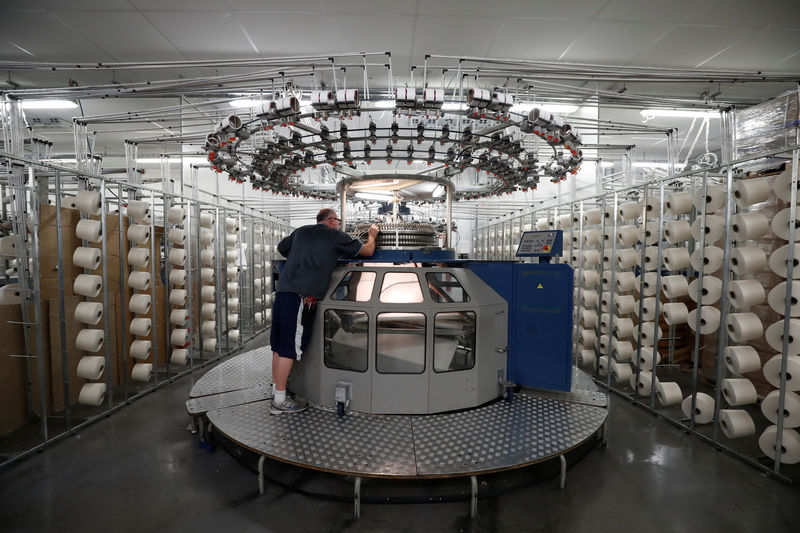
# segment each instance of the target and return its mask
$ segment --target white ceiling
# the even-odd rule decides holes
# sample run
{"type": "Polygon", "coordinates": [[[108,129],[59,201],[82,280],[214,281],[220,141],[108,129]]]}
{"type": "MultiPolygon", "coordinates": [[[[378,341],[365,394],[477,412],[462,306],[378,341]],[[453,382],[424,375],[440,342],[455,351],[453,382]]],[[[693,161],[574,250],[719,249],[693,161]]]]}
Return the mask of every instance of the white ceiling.
{"type": "MultiPolygon", "coordinates": [[[[574,0],[567,2],[519,0],[296,0],[281,2],[258,0],[28,0],[24,2],[5,1],[0,9],[0,60],[47,62],[117,62],[251,58],[308,54],[321,55],[354,51],[391,52],[395,74],[403,76],[412,64],[421,65],[426,54],[488,57],[694,69],[728,69],[776,72],[800,72],[800,0],[574,0]]],[[[41,71],[17,70],[0,74],[0,89],[7,80],[22,88],[64,86],[70,78],[83,85],[215,74],[214,69],[186,69],[182,70],[92,71],[41,71]]],[[[662,84],[644,89],[655,94],[685,93],[696,96],[705,88],[723,91],[723,96],[765,99],[793,86],[790,84],[706,87],[701,84],[662,84]]],[[[645,151],[664,153],[663,138],[609,138],[607,142],[638,145],[645,151]]],[[[83,102],[87,115],[133,105],[128,100],[83,102]]],[[[599,118],[633,122],[641,120],[635,111],[602,110],[599,118]]],[[[67,149],[71,148],[72,132],[50,128],[48,134],[67,149]]],[[[686,131],[691,120],[654,121],[686,131]]],[[[374,84],[384,84],[386,74],[377,66],[371,73],[374,84]]],[[[141,105],[167,105],[161,100],[141,105]]],[[[116,142],[126,134],[108,137],[116,142]]],[[[68,122],[70,113],[61,114],[68,122]]]]}
{"type": "MultiPolygon", "coordinates": [[[[421,64],[425,53],[686,68],[723,68],[791,72],[800,72],[800,2],[789,0],[669,0],[574,0],[567,2],[512,0],[421,0],[401,2],[393,0],[295,0],[291,2],[248,0],[30,0],[16,3],[4,2],[0,23],[0,57],[9,60],[36,61],[109,62],[242,58],[357,51],[391,51],[396,72],[406,72],[412,63],[421,64]]],[[[27,73],[12,73],[12,79],[27,85],[38,78],[27,73]]],[[[73,76],[83,85],[94,81],[87,72],[73,76]]],[[[51,74],[38,80],[53,83],[64,76],[51,74]]],[[[126,73],[117,73],[122,82],[126,73]]]]}

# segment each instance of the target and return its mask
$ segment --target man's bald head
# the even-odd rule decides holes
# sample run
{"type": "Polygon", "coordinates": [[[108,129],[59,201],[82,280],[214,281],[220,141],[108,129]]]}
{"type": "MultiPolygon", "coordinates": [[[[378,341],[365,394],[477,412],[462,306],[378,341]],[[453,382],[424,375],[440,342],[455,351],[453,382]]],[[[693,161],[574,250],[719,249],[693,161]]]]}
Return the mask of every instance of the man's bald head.
{"type": "Polygon", "coordinates": [[[320,210],[316,218],[316,222],[321,222],[336,216],[336,212],[332,209],[329,208],[325,208],[320,210]]]}

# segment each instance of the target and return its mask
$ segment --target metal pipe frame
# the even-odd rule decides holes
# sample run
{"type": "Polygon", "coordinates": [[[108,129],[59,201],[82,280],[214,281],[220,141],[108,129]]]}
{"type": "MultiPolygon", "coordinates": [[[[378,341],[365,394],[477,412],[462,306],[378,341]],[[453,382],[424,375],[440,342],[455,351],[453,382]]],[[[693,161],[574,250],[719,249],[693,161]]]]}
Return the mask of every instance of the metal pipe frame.
{"type": "Polygon", "coordinates": [[[108,274],[107,223],[106,219],[108,211],[107,207],[106,188],[106,184],[101,184],[100,190],[101,198],[101,213],[100,217],[101,225],[101,237],[102,269],[103,291],[103,317],[105,368],[107,392],[106,397],[108,409],[113,406],[113,386],[111,372],[112,367],[111,360],[110,333],[109,304],[108,284],[109,280],[108,274]]]}
{"type": "MultiPolygon", "coordinates": [[[[157,191],[141,185],[127,184],[98,175],[55,165],[41,164],[37,161],[5,152],[0,152],[0,158],[4,158],[15,170],[11,175],[19,177],[5,189],[15,191],[15,200],[10,207],[20,243],[16,248],[25,256],[18,260],[20,283],[23,301],[32,303],[35,322],[30,322],[27,317],[28,305],[21,305],[27,353],[35,355],[26,356],[26,368],[30,367],[29,359],[33,357],[37,358],[39,399],[42,409],[46,409],[46,397],[44,387],[44,363],[38,267],[39,250],[38,237],[40,210],[38,204],[40,190],[33,169],[42,166],[45,173],[55,179],[55,192],[59,290],[59,335],[61,339],[61,361],[63,378],[65,431],[54,436],[49,435],[47,414],[43,411],[40,418],[42,442],[14,456],[1,464],[0,468],[13,464],[102,418],[95,415],[75,425],[72,415],[67,353],[65,286],[62,231],[64,227],[61,213],[65,174],[78,181],[78,190],[85,189],[89,180],[96,180],[101,198],[101,252],[104,258],[108,258],[108,194],[112,187],[116,189],[120,208],[117,215],[120,223],[120,308],[123,376],[122,387],[123,399],[115,404],[111,373],[110,318],[108,311],[110,302],[108,265],[105,259],[102,264],[105,350],[107,391],[105,413],[109,414],[143,395],[209,364],[226,355],[218,347],[216,357],[173,375],[168,374],[166,380],[158,380],[158,349],[156,340],[158,324],[157,305],[153,305],[152,314],[153,324],[155,383],[128,398],[128,385],[126,329],[127,311],[125,303],[125,242],[122,206],[125,190],[133,196],[137,193],[150,195],[151,219],[151,238],[155,239],[154,222],[157,191]],[[29,219],[31,226],[30,242],[31,250],[31,276],[28,275],[27,230],[28,221],[18,218],[29,219]],[[25,179],[25,166],[29,166],[30,186],[25,179]],[[31,280],[33,284],[30,288],[25,284],[31,280]],[[32,327],[32,335],[27,331],[32,327]]],[[[152,297],[155,303],[155,240],[150,242],[151,260],[152,297]]],[[[254,210],[251,216],[265,224],[275,224],[274,218],[254,210]]],[[[240,345],[256,336],[254,331],[250,336],[240,335],[240,345]]],[[[241,218],[247,207],[240,207],[235,209],[241,218]]],[[[26,380],[29,389],[33,382],[29,376],[26,380]]],[[[33,406],[29,393],[28,407],[33,406]]]]}
{"type": "MultiPolygon", "coordinates": [[[[697,393],[700,344],[699,320],[702,309],[702,280],[704,273],[703,265],[701,262],[698,282],[697,309],[695,343],[693,354],[692,385],[692,414],[685,424],[679,419],[674,419],[655,408],[654,393],[655,387],[651,387],[649,402],[639,397],[637,393],[630,394],[612,387],[610,378],[612,354],[609,349],[609,364],[608,373],[605,380],[599,380],[595,369],[595,380],[610,391],[630,399],[636,404],[659,416],[721,450],[738,458],[744,462],[767,472],[772,476],[783,481],[792,481],[780,472],[780,465],[782,425],[784,414],[780,409],[778,413],[778,437],[776,443],[775,463],[772,467],[763,466],[757,460],[727,446],[719,441],[719,411],[721,406],[720,391],[722,378],[719,373],[724,377],[724,369],[722,369],[721,350],[726,345],[725,332],[722,326],[726,322],[722,318],[719,336],[720,347],[717,354],[717,383],[715,389],[714,433],[711,437],[696,431],[695,412],[697,393]]],[[[800,143],[791,147],[769,152],[774,154],[791,152],[793,165],[792,176],[792,199],[790,216],[797,216],[797,199],[798,171],[800,155],[800,143]]],[[[578,204],[582,213],[588,200],[602,201],[604,214],[606,210],[605,202],[613,193],[614,211],[616,215],[619,195],[623,192],[629,193],[639,189],[646,191],[643,198],[647,198],[646,189],[655,185],[651,183],[629,187],[622,191],[617,191],[582,200],[578,204]]],[[[732,171],[733,163],[723,166],[727,180],[726,201],[726,228],[730,225],[730,220],[736,208],[732,198],[732,188],[734,177],[732,171]]],[[[659,242],[663,239],[665,194],[668,183],[668,178],[654,182],[659,188],[659,215],[658,220],[659,242]]],[[[786,386],[786,366],[788,359],[788,332],[784,330],[779,406],[785,402],[786,386]]],[[[537,215],[544,213],[552,213],[552,220],[557,221],[559,207],[576,205],[570,202],[564,202],[550,207],[543,207],[529,210],[528,215],[534,225],[537,215]]],[[[688,244],[690,248],[695,244],[697,250],[705,249],[705,229],[706,211],[704,203],[698,214],[703,220],[701,239],[697,243],[692,238],[688,244]]],[[[723,285],[722,306],[727,310],[727,290],[732,274],[723,272],[723,285]]],[[[784,301],[787,306],[784,321],[784,329],[788,331],[790,318],[791,292],[784,301]]],[[[710,176],[707,170],[696,178],[701,180],[700,189],[706,194],[710,176]]],[[[730,254],[731,240],[730,230],[726,229],[724,254],[726,264],[730,254]]],[[[674,335],[671,327],[670,340],[670,364],[674,363],[674,335]]],[[[659,265],[657,269],[657,278],[660,282],[663,253],[659,244],[659,265]]],[[[489,229],[499,225],[495,223],[477,229],[485,233],[487,244],[489,229]]],[[[790,235],[789,246],[789,257],[793,256],[794,235],[790,235]]],[[[616,264],[616,238],[614,238],[612,253],[612,264],[616,264]]],[[[578,227],[581,243],[583,243],[583,217],[578,227]]],[[[609,339],[613,330],[613,311],[609,311],[610,316],[609,339]]],[[[689,183],[693,196],[697,189],[694,178],[689,183]]],[[[657,375],[655,357],[651,370],[655,379],[657,375]]],[[[607,220],[604,216],[601,230],[605,236],[607,220]]],[[[584,266],[580,264],[576,266],[580,277],[584,266]]],[[[606,254],[604,238],[601,248],[601,255],[606,254]]],[[[656,337],[653,350],[657,352],[659,339],[656,337]]],[[[598,325],[595,329],[599,337],[603,336],[598,325]]],[[[613,222],[615,237],[617,220],[615,215],[613,222]]],[[[728,118],[728,130],[732,129],[731,118],[728,118]]],[[[731,144],[727,149],[730,155],[734,152],[731,144]]],[[[691,175],[684,173],[685,177],[694,177],[695,173],[691,175]]],[[[660,298],[656,297],[658,307],[660,307],[660,298]]],[[[789,270],[787,279],[791,279],[792,274],[789,270]]],[[[570,240],[570,249],[574,246],[570,240]]],[[[790,233],[794,230],[790,225],[790,233]]],[[[751,157],[757,159],[760,155],[751,157]]]]}
{"type": "MultiPolygon", "coordinates": [[[[799,143],[782,148],[766,150],[740,158],[731,161],[729,165],[719,165],[715,167],[710,167],[705,169],[691,170],[657,178],[648,182],[652,186],[664,182],[671,182],[689,179],[696,177],[700,174],[705,174],[709,176],[722,172],[727,172],[727,166],[735,166],[760,159],[794,151],[800,149],[800,141],[799,143]]],[[[643,184],[636,184],[605,193],[608,194],[615,192],[621,195],[628,192],[637,190],[641,188],[643,184]]],[[[568,205],[569,201],[557,203],[550,205],[543,205],[535,209],[530,208],[532,213],[538,212],[547,208],[555,208],[568,205]]],[[[597,201],[604,195],[600,194],[581,198],[584,200],[593,200],[597,201]]],[[[4,154],[0,151],[0,158],[4,154]]]]}
{"type": "MultiPolygon", "coordinates": [[[[726,324],[729,306],[727,302],[728,287],[730,282],[730,261],[732,234],[731,225],[732,213],[735,209],[733,193],[733,174],[732,167],[728,167],[727,179],[725,183],[726,189],[726,200],[722,277],[722,292],[720,310],[720,324],[718,330],[718,344],[716,356],[716,375],[714,391],[713,440],[718,441],[720,426],[719,413],[721,409],[722,397],[722,382],[725,375],[725,368],[724,359],[722,355],[727,343],[728,338],[726,324]]],[[[722,112],[722,126],[729,134],[731,130],[730,120],[734,113],[722,112]]],[[[732,147],[723,142],[726,148],[722,154],[724,160],[729,160],[732,155],[732,147]]],[[[730,139],[730,136],[723,133],[723,139],[730,139]]]]}
{"type": "Polygon", "coordinates": [[[126,236],[123,231],[124,223],[124,218],[122,206],[123,202],[123,185],[119,183],[117,187],[119,206],[118,214],[119,232],[119,280],[120,324],[122,355],[123,379],[121,383],[124,401],[128,401],[127,376],[128,378],[128,351],[127,336],[128,318],[126,297],[127,295],[125,279],[125,244],[127,240],[126,236]]]}
{"type": "MultiPolygon", "coordinates": [[[[642,216],[642,225],[644,240],[641,244],[640,257],[640,270],[639,293],[639,298],[638,302],[639,306],[638,314],[639,318],[637,326],[637,341],[636,362],[634,370],[635,374],[633,398],[638,400],[639,396],[638,388],[641,369],[639,363],[641,356],[641,340],[643,321],[643,310],[644,288],[647,272],[645,268],[645,262],[647,243],[647,222],[646,207],[648,188],[646,183],[642,189],[642,193],[641,200],[645,205],[642,216]]],[[[654,331],[656,333],[658,325],[658,316],[656,316],[654,331]]],[[[651,393],[653,392],[654,386],[654,381],[651,376],[651,393]]],[[[657,351],[657,343],[652,350],[657,351]]],[[[617,265],[612,265],[613,269],[617,265]]]]}
{"type": "MultiPolygon", "coordinates": [[[[196,254],[193,254],[192,241],[192,232],[194,228],[192,221],[193,206],[193,202],[187,200],[181,204],[186,216],[184,224],[183,224],[186,237],[184,243],[184,247],[186,251],[186,260],[185,265],[186,279],[184,287],[187,292],[186,308],[189,315],[189,327],[190,331],[189,338],[188,353],[193,354],[195,350],[194,340],[194,336],[191,332],[194,325],[194,316],[198,317],[197,322],[200,326],[202,318],[199,314],[195,315],[192,312],[194,302],[195,294],[194,276],[196,271],[199,279],[201,265],[200,264],[200,250],[199,245],[196,254]],[[196,258],[197,270],[195,270],[192,263],[196,258]]],[[[199,219],[197,219],[198,227],[197,233],[199,238],[199,219]]],[[[165,226],[166,224],[166,215],[167,211],[165,207],[165,226]]],[[[201,300],[199,294],[197,300],[201,300]]]]}
{"type": "MultiPolygon", "coordinates": [[[[160,260],[160,255],[161,247],[159,242],[159,254],[156,256],[155,239],[156,241],[155,224],[155,199],[154,192],[150,191],[149,199],[150,207],[150,264],[151,282],[150,286],[152,302],[151,307],[152,329],[151,333],[152,337],[153,376],[156,384],[158,383],[158,370],[159,372],[158,360],[159,350],[157,333],[158,329],[157,312],[158,307],[157,302],[156,279],[156,262],[160,260]]],[[[162,226],[166,231],[166,211],[164,214],[164,223],[162,226]]],[[[165,337],[168,343],[172,342],[165,333],[165,337]]],[[[169,294],[165,292],[165,299],[169,300],[169,294]]],[[[170,329],[164,328],[166,333],[170,329]]],[[[167,257],[164,262],[168,262],[167,257]]]]}
{"type": "Polygon", "coordinates": [[[62,236],[63,225],[62,216],[61,179],[60,172],[56,171],[54,179],[56,192],[55,197],[56,217],[57,239],[57,254],[59,293],[59,334],[61,351],[63,399],[65,408],[65,422],[66,430],[70,431],[72,423],[71,418],[70,393],[67,348],[65,298],[64,285],[63,239],[62,236]]]}

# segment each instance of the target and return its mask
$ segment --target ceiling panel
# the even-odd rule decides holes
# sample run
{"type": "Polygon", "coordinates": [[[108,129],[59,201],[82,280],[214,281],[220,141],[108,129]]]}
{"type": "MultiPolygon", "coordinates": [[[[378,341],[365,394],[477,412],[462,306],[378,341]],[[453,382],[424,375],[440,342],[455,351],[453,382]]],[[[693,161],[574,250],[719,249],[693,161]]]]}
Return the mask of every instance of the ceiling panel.
{"type": "Polygon", "coordinates": [[[338,52],[367,51],[375,52],[392,51],[409,51],[411,46],[414,24],[414,18],[410,16],[340,15],[330,15],[323,19],[333,42],[334,50],[338,52]],[[365,49],[365,43],[371,43],[371,49],[365,49]]]}
{"type": "Polygon", "coordinates": [[[410,15],[414,13],[415,9],[415,3],[407,1],[385,0],[337,0],[335,1],[323,1],[324,8],[327,13],[331,13],[352,14],[356,13],[367,14],[401,14],[410,15]]]}
{"type": "Polygon", "coordinates": [[[704,3],[698,4],[691,14],[691,22],[696,24],[725,25],[757,28],[773,20],[782,18],[791,3],[784,0],[708,0],[704,3]]]}
{"type": "Polygon", "coordinates": [[[604,2],[595,0],[574,0],[567,3],[555,2],[533,2],[526,0],[521,0],[509,10],[508,17],[517,17],[554,18],[556,19],[571,18],[580,18],[587,19],[594,18],[602,9],[604,2]]]}
{"type": "Polygon", "coordinates": [[[480,15],[494,17],[502,16],[507,9],[512,6],[515,0],[494,0],[490,2],[485,0],[419,0],[418,5],[418,13],[421,15],[480,15]]]}
{"type": "MultiPolygon", "coordinates": [[[[679,25],[671,31],[653,46],[634,59],[632,63],[644,66],[653,66],[694,68],[702,62],[731,45],[739,38],[740,33],[731,28],[721,27],[691,26],[679,25]]],[[[753,68],[753,65],[741,65],[745,68],[753,68]]]]}
{"type": "Polygon", "coordinates": [[[80,34],[90,41],[97,44],[118,61],[135,61],[178,60],[185,59],[165,37],[139,12],[71,12],[58,12],[59,16],[80,34]]]}
{"type": "Polygon", "coordinates": [[[129,0],[130,3],[140,10],[158,10],[189,13],[199,10],[229,10],[224,0],[170,0],[166,2],[163,0],[129,0]]]}
{"type": "Polygon", "coordinates": [[[413,57],[419,62],[423,61],[425,53],[435,53],[443,55],[474,56],[486,56],[493,38],[498,22],[481,18],[469,17],[432,17],[418,17],[415,26],[413,48],[413,57]]]}
{"type": "Polygon", "coordinates": [[[286,2],[264,2],[264,0],[219,0],[224,2],[233,10],[248,10],[270,12],[322,12],[323,6],[326,2],[323,0],[292,0],[290,3],[286,2]]]}
{"type": "Polygon", "coordinates": [[[261,55],[266,56],[278,56],[308,54],[315,54],[326,55],[331,49],[332,45],[330,36],[324,24],[324,17],[320,14],[252,13],[241,13],[236,15],[256,45],[261,55]]]}
{"type": "Polygon", "coordinates": [[[652,45],[659,38],[669,31],[672,25],[665,23],[649,23],[604,21],[594,20],[582,33],[578,33],[576,41],[562,59],[566,61],[591,62],[626,64],[652,45]]]}
{"type": "Polygon", "coordinates": [[[148,11],[143,14],[184,54],[190,59],[218,58],[223,57],[250,57],[254,56],[254,51],[246,37],[236,17],[227,13],[203,11],[188,13],[148,11]]]}
{"type": "Polygon", "coordinates": [[[701,5],[709,0],[677,0],[663,1],[641,0],[612,0],[601,10],[596,19],[626,21],[657,22],[674,22],[691,21],[692,13],[701,5]]]}
{"type": "Polygon", "coordinates": [[[0,34],[3,38],[16,44],[30,52],[33,57],[20,51],[11,58],[32,61],[54,60],[59,61],[110,61],[110,57],[100,52],[97,48],[69,29],[53,15],[45,12],[36,12],[24,13],[7,13],[0,18],[0,34]]]}
{"type": "Polygon", "coordinates": [[[800,2],[786,2],[789,4],[781,10],[781,14],[768,23],[768,28],[793,29],[800,31],[800,2]]]}
{"type": "Polygon", "coordinates": [[[69,3],[62,0],[27,0],[16,5],[3,5],[3,11],[29,11],[34,9],[87,10],[131,10],[131,4],[126,0],[69,0],[69,3]]]}
{"type": "Polygon", "coordinates": [[[771,71],[790,70],[786,62],[778,63],[782,60],[795,53],[800,53],[800,32],[792,31],[771,29],[744,33],[732,47],[708,62],[704,66],[711,68],[735,68],[743,64],[752,66],[761,70],[771,71]]]}
{"type": "Polygon", "coordinates": [[[578,19],[566,20],[555,23],[551,20],[507,18],[503,23],[489,52],[490,57],[527,59],[534,60],[556,60],[572,40],[565,39],[564,27],[583,27],[587,21],[578,19]]]}

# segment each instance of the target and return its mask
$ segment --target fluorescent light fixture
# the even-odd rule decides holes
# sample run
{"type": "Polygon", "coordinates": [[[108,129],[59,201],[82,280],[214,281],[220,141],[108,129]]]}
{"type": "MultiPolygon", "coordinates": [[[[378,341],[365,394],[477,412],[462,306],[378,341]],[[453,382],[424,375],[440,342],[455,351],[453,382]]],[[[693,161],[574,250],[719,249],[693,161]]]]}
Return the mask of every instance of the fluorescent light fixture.
{"type": "Polygon", "coordinates": [[[231,107],[238,108],[249,108],[256,107],[262,104],[262,100],[256,99],[245,98],[243,99],[238,99],[230,101],[229,104],[231,107]]]}
{"type": "MultiPolygon", "coordinates": [[[[645,161],[641,162],[634,162],[632,167],[639,168],[652,168],[668,170],[669,168],[669,163],[665,162],[650,162],[645,161]]],[[[684,165],[676,162],[675,167],[676,170],[682,170],[684,167],[684,165]]]]}
{"type": "Polygon", "coordinates": [[[351,189],[366,189],[396,185],[400,182],[397,178],[392,180],[370,181],[364,183],[360,183],[351,185],[351,189]]]}
{"type": "Polygon", "coordinates": [[[383,201],[384,202],[392,201],[394,195],[390,194],[380,194],[376,192],[357,192],[353,195],[357,198],[367,200],[383,201]]]}
{"type": "Polygon", "coordinates": [[[374,107],[380,109],[392,109],[396,107],[396,103],[395,100],[378,100],[374,102],[374,107]]]}
{"type": "Polygon", "coordinates": [[[445,188],[443,185],[439,184],[434,189],[432,193],[432,196],[437,198],[443,196],[445,192],[445,188]]]}
{"type": "Polygon", "coordinates": [[[26,109],[73,109],[78,107],[78,103],[68,100],[51,99],[53,100],[22,100],[20,103],[21,108],[26,109]]]}
{"type": "MultiPolygon", "coordinates": [[[[208,159],[203,157],[193,156],[188,157],[184,156],[183,161],[186,163],[201,163],[208,162],[208,159]]],[[[137,164],[161,164],[161,158],[138,158],[136,161],[137,164]]],[[[173,165],[177,165],[181,163],[180,156],[171,156],[169,159],[169,164],[173,165]]]]}
{"type": "Polygon", "coordinates": [[[457,111],[462,111],[466,110],[466,104],[459,102],[445,102],[442,106],[442,110],[457,111]]]}
{"type": "Polygon", "coordinates": [[[668,117],[691,118],[719,118],[720,115],[718,111],[711,110],[675,109],[655,109],[651,108],[641,110],[640,113],[644,119],[650,119],[656,117],[668,117]]]}
{"type": "Polygon", "coordinates": [[[539,108],[555,114],[570,114],[576,112],[580,107],[580,106],[569,104],[525,102],[517,102],[510,110],[516,113],[526,114],[535,108],[539,108]]]}
{"type": "Polygon", "coordinates": [[[614,163],[609,161],[601,161],[601,167],[604,168],[609,168],[614,166],[614,163]]]}

